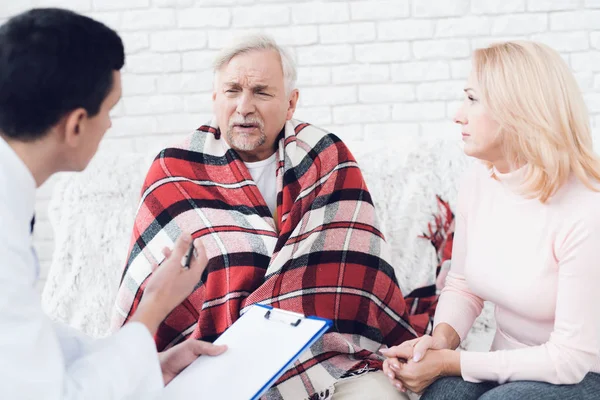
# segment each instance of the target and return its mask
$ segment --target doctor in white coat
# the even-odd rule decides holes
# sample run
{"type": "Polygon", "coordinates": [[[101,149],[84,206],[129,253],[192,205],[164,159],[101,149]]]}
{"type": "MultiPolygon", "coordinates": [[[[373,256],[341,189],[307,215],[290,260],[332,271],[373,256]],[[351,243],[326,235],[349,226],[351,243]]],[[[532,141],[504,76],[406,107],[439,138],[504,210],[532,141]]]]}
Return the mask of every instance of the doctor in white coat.
{"type": "Polygon", "coordinates": [[[43,312],[35,288],[39,270],[31,239],[33,224],[35,190],[54,173],[61,171],[80,171],[86,167],[110,124],[109,110],[119,101],[121,93],[120,70],[124,63],[123,43],[116,33],[100,23],[72,12],[58,9],[37,9],[13,17],[0,27],[0,354],[0,399],[147,399],[159,396],[163,385],[201,354],[217,355],[225,351],[224,347],[190,339],[162,354],[157,354],[153,336],[158,326],[171,310],[187,297],[199,280],[206,265],[203,249],[199,243],[195,244],[197,252],[189,268],[182,267],[181,261],[191,244],[191,235],[182,233],[172,251],[165,249],[166,258],[149,280],[138,310],[122,330],[107,339],[92,341],[65,326],[54,324],[43,312]]]}

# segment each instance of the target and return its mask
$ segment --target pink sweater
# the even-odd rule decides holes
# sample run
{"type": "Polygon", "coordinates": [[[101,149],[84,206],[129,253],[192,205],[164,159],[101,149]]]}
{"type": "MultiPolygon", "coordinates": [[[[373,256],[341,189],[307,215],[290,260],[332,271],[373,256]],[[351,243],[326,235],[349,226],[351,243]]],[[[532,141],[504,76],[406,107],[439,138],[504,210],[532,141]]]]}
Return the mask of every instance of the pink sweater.
{"type": "Polygon", "coordinates": [[[517,188],[525,169],[506,174],[497,174],[498,180],[491,179],[489,170],[479,162],[465,177],[459,193],[452,263],[435,316],[435,324],[449,323],[463,340],[486,301],[494,302],[497,331],[490,352],[461,352],[462,377],[470,382],[530,380],[561,384],[574,384],[580,382],[588,372],[600,372],[600,193],[591,191],[573,177],[545,204],[519,195],[517,188]]]}

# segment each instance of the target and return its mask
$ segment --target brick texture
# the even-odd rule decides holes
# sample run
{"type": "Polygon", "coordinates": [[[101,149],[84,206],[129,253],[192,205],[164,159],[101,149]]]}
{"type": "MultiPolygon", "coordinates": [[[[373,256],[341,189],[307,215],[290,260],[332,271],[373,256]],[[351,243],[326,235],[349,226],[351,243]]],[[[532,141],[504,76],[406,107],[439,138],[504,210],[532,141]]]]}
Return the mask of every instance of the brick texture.
{"type": "MultiPolygon", "coordinates": [[[[596,138],[600,134],[600,0],[372,0],[301,1],[281,0],[260,1],[240,0],[0,0],[0,21],[33,6],[58,6],[72,9],[98,19],[122,33],[128,58],[123,73],[123,99],[113,113],[113,126],[101,148],[119,151],[142,151],[153,149],[193,129],[211,116],[212,63],[216,52],[236,35],[262,30],[271,34],[296,57],[299,67],[300,104],[296,116],[334,131],[339,137],[355,142],[378,139],[387,140],[402,135],[447,135],[457,133],[451,119],[462,97],[462,87],[470,69],[470,54],[475,48],[506,39],[532,39],[546,43],[560,51],[575,72],[589,109],[596,138]]],[[[45,277],[51,260],[53,234],[46,211],[53,184],[51,179],[38,192],[38,224],[35,240],[45,277]]]]}

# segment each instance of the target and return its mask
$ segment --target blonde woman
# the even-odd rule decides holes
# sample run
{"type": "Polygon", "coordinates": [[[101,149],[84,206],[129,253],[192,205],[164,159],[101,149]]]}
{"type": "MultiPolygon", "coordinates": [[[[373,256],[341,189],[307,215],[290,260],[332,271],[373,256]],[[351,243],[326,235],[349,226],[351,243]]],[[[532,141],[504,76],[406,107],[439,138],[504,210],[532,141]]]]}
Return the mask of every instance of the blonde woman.
{"type": "Polygon", "coordinates": [[[439,301],[433,334],[404,343],[387,351],[384,370],[398,390],[425,391],[422,399],[596,399],[600,397],[600,215],[600,159],[594,154],[586,107],[573,76],[559,54],[544,45],[530,42],[508,42],[475,51],[472,71],[465,89],[465,99],[454,120],[461,125],[466,154],[481,160],[467,175],[459,191],[452,265],[439,301]],[[497,330],[490,352],[455,351],[480,313],[486,299],[494,303],[497,330]]]}

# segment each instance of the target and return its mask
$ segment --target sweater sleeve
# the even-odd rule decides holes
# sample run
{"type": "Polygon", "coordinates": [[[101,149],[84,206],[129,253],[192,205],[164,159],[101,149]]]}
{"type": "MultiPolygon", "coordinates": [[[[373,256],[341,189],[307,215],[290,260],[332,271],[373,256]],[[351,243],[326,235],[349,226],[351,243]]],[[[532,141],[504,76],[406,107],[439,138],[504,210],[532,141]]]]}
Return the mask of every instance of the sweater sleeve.
{"type": "Polygon", "coordinates": [[[483,309],[484,300],[470,291],[464,274],[465,262],[467,251],[467,221],[468,201],[472,201],[475,187],[475,170],[471,169],[464,177],[459,189],[452,255],[451,268],[446,278],[446,282],[441,294],[434,319],[434,327],[441,323],[447,323],[457,332],[461,340],[464,340],[475,320],[483,309]]]}
{"type": "Polygon", "coordinates": [[[600,217],[589,215],[574,223],[565,235],[556,253],[558,261],[558,279],[556,309],[554,328],[548,341],[544,344],[520,349],[504,350],[485,353],[469,352],[461,352],[461,369],[463,378],[474,383],[485,380],[501,382],[523,380],[541,381],[556,384],[578,384],[598,361],[600,353],[600,318],[596,308],[600,301],[600,291],[597,286],[600,281],[600,267],[598,263],[598,247],[600,243],[600,217]]]}

